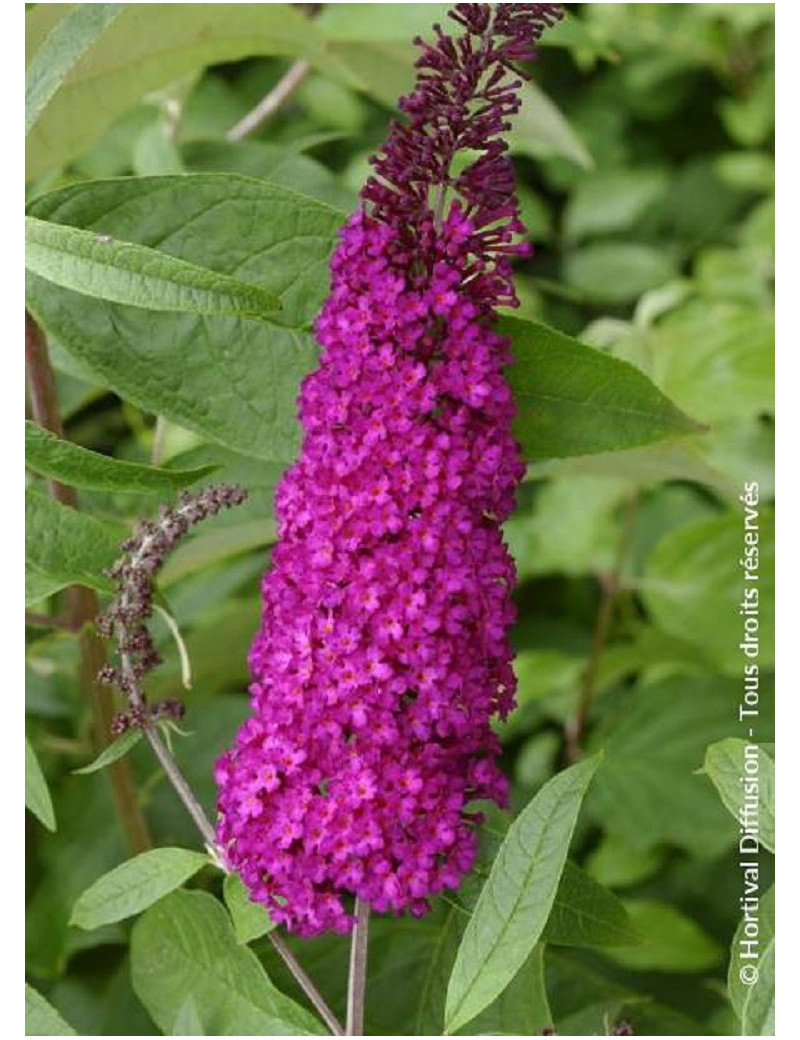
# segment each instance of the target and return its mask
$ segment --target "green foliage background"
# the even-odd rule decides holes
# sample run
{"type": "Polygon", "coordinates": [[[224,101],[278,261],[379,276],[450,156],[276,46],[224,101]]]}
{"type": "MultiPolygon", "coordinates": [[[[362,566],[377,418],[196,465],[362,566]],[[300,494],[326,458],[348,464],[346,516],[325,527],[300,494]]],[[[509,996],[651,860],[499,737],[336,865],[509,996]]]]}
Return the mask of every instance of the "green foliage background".
{"type": "MultiPolygon", "coordinates": [[[[624,1018],[642,1035],[772,1035],[770,896],[762,900],[763,979],[751,992],[726,975],[743,886],[736,851],[741,678],[743,484],[760,486],[760,713],[755,725],[765,788],[771,765],[773,410],[774,4],[575,4],[567,21],[548,34],[511,141],[523,208],[537,254],[517,271],[521,309],[505,320],[518,355],[511,372],[530,471],[506,531],[519,568],[518,710],[501,729],[514,812],[489,819],[481,866],[452,901],[441,900],[426,920],[374,921],[367,1005],[368,1033],[440,1034],[453,964],[447,1021],[461,1032],[601,1034],[624,1018]],[[506,950],[456,954],[503,834],[561,766],[586,682],[593,687],[584,749],[604,752],[581,808],[566,870],[550,884],[534,862],[508,863],[522,891],[555,901],[548,921],[516,920],[531,937],[517,964],[506,950]],[[457,990],[484,955],[488,1008],[469,990],[480,1016],[469,1023],[455,1015],[457,990]]],[[[180,487],[233,479],[251,490],[248,505],[208,524],[174,553],[159,588],[186,641],[193,671],[185,737],[176,738],[176,755],[210,812],[213,807],[212,763],[247,711],[246,653],[259,618],[258,583],[273,540],[272,489],[299,446],[293,404],[298,380],[315,362],[311,324],[327,289],[326,260],[412,72],[411,38],[442,17],[442,5],[324,5],[311,21],[301,5],[92,5],[27,5],[30,88],[28,305],[47,334],[68,439],[128,465],[117,467],[28,431],[28,603],[37,614],[62,613],[65,587],[76,581],[108,594],[102,572],[136,516],[151,514],[180,487]],[[242,142],[225,135],[299,57],[310,61],[311,74],[273,117],[242,142]],[[47,476],[79,487],[81,513],[47,500],[47,476]]],[[[298,992],[240,893],[211,866],[179,854],[136,877],[145,901],[99,911],[77,897],[128,855],[103,771],[74,775],[94,757],[75,634],[31,625],[27,634],[27,846],[29,1035],[75,1031],[89,1035],[244,1034],[315,1031],[298,992]]],[[[155,844],[198,849],[193,828],[141,742],[129,754],[155,844]]],[[[293,945],[336,1010],[343,1008],[347,941],[328,937],[293,945]]],[[[181,663],[166,626],[155,620],[166,664],[149,682],[153,698],[176,694],[181,663]]],[[[761,848],[761,892],[771,885],[772,854],[761,848]]],[[[566,855],[570,827],[555,838],[566,855]]]]}

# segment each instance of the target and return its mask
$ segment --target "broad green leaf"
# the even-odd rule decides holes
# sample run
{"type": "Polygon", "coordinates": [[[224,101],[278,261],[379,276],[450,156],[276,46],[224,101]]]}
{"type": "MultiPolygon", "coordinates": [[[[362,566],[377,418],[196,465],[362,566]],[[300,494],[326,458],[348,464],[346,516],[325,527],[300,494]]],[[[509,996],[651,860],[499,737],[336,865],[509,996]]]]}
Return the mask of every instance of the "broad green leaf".
{"type": "MultiPolygon", "coordinates": [[[[710,487],[721,498],[733,501],[738,496],[744,477],[732,477],[716,466],[712,453],[705,450],[715,438],[717,430],[699,437],[676,439],[635,448],[606,451],[595,454],[540,462],[529,468],[527,477],[534,479],[544,476],[567,476],[582,475],[626,479],[646,488],[665,480],[677,480],[690,481],[710,487]]],[[[759,476],[765,464],[759,463],[759,476]]],[[[739,436],[747,431],[739,429],[739,436]]]]}
{"type": "Polygon", "coordinates": [[[539,575],[560,573],[575,576],[606,571],[612,567],[619,540],[619,509],[631,494],[633,485],[627,481],[598,477],[573,475],[565,478],[550,480],[540,486],[530,509],[521,505],[504,525],[504,531],[516,563],[520,579],[539,575]]]}
{"type": "Polygon", "coordinates": [[[535,158],[556,156],[568,159],[584,170],[593,168],[593,160],[585,145],[556,105],[535,82],[529,81],[523,84],[520,93],[520,110],[512,121],[512,128],[509,134],[509,145],[512,152],[531,155],[535,158]]]}
{"type": "Polygon", "coordinates": [[[124,732],[103,750],[89,765],[73,771],[75,774],[82,775],[94,773],[104,768],[125,756],[142,738],[142,731],[137,728],[131,728],[124,732]]]}
{"type": "Polygon", "coordinates": [[[706,752],[704,770],[713,783],[726,807],[739,825],[744,818],[753,826],[757,826],[759,842],[774,853],[775,849],[775,765],[769,755],[756,744],[735,738],[731,738],[710,745],[706,752]]]}
{"type": "MultiPolygon", "coordinates": [[[[31,133],[27,149],[26,170],[29,180],[76,157],[102,134],[112,123],[144,95],[210,65],[258,55],[305,56],[321,69],[330,70],[352,82],[321,40],[313,24],[290,4],[231,4],[128,4],[103,35],[100,45],[92,48],[74,66],[31,133]]],[[[35,9],[29,16],[34,31],[40,12],[35,9]]]]}
{"type": "MultiPolygon", "coordinates": [[[[565,863],[541,938],[544,943],[563,946],[592,947],[617,946],[635,944],[641,940],[641,936],[634,927],[622,901],[569,859],[565,863]]],[[[506,820],[493,818],[491,825],[486,824],[481,828],[478,862],[453,899],[454,905],[466,915],[472,914],[481,894],[480,884],[487,880],[507,834],[502,831],[506,820]]]]}
{"type": "MultiPolygon", "coordinates": [[[[745,558],[745,515],[742,503],[737,510],[684,525],[665,535],[656,546],[646,566],[641,591],[646,605],[657,625],[668,633],[697,646],[714,666],[729,675],[740,675],[748,659],[740,646],[745,638],[745,618],[740,612],[744,594],[745,571],[740,561],[745,558]]],[[[758,579],[746,582],[758,591],[758,615],[752,613],[756,598],[746,601],[751,617],[757,618],[758,656],[755,661],[763,671],[774,663],[774,517],[770,508],[761,507],[757,517],[757,544],[749,547],[750,559],[758,559],[758,579]]]]}
{"type": "MultiPolygon", "coordinates": [[[[321,32],[329,39],[364,43],[380,40],[390,40],[402,43],[408,43],[428,26],[436,22],[449,25],[451,29],[456,29],[456,23],[447,18],[448,4],[419,4],[387,3],[378,5],[331,4],[325,7],[319,15],[318,24],[321,32]]],[[[413,62],[414,50],[410,49],[409,62],[413,62]]]]}
{"type": "Polygon", "coordinates": [[[583,797],[600,760],[595,756],[557,775],[544,786],[509,828],[466,930],[448,986],[445,1020],[445,1032],[452,1033],[471,1020],[507,986],[531,951],[542,933],[552,906],[583,797]]]}
{"type": "Polygon", "coordinates": [[[133,492],[172,492],[182,489],[212,473],[217,468],[212,465],[189,470],[165,469],[123,461],[100,454],[59,438],[32,422],[25,421],[25,467],[39,474],[79,488],[133,492]]]}
{"type": "Polygon", "coordinates": [[[42,978],[63,976],[72,953],[106,943],[119,943],[124,937],[119,926],[111,926],[89,933],[67,927],[74,901],[97,877],[121,861],[127,853],[121,828],[109,825],[115,813],[111,786],[105,776],[80,777],[64,776],[52,793],[58,826],[57,840],[38,843],[37,858],[40,872],[26,903],[26,967],[33,977],[42,978]]]}
{"type": "Polygon", "coordinates": [[[285,142],[279,145],[264,141],[244,139],[236,142],[194,140],[183,147],[182,152],[187,168],[194,171],[236,173],[284,185],[303,194],[345,211],[354,210],[358,203],[357,193],[342,186],[339,181],[325,166],[285,142]]]}
{"type": "Polygon", "coordinates": [[[119,553],[119,544],[125,534],[117,535],[110,526],[88,515],[58,503],[33,488],[27,488],[25,503],[26,541],[26,576],[29,570],[32,576],[31,587],[26,589],[26,602],[35,602],[41,598],[41,589],[46,586],[52,592],[71,584],[82,584],[103,592],[111,590],[111,583],[102,574],[103,569],[109,566],[119,553]]]}
{"type": "Polygon", "coordinates": [[[515,359],[508,372],[518,409],[515,431],[529,461],[627,448],[698,431],[697,425],[679,410],[636,368],[543,325],[505,317],[498,324],[499,331],[511,338],[515,359]]]}
{"type": "Polygon", "coordinates": [[[775,941],[773,937],[766,945],[758,964],[759,973],[757,983],[751,986],[745,998],[742,1014],[742,1035],[775,1036],[775,941]]]}
{"type": "Polygon", "coordinates": [[[26,269],[59,286],[88,296],[153,311],[257,318],[281,308],[275,297],[256,286],[176,258],[155,249],[32,217],[26,217],[26,269]]]}
{"type": "Polygon", "coordinates": [[[172,1033],[177,1015],[190,996],[208,1035],[324,1035],[326,1031],[320,1022],[274,987],[255,955],[248,948],[238,944],[227,913],[220,903],[207,893],[196,891],[176,891],[151,908],[135,923],[131,941],[131,967],[134,989],[158,1026],[166,1033],[172,1033]]]}
{"type": "Polygon", "coordinates": [[[625,904],[578,866],[567,859],[564,867],[548,919],[542,935],[543,942],[555,945],[586,947],[631,946],[641,942],[642,936],[628,914],[625,904]]]}
{"type": "Polygon", "coordinates": [[[693,1036],[708,1035],[704,1028],[686,1016],[622,985],[617,981],[618,971],[611,977],[593,970],[583,961],[561,951],[548,950],[546,958],[546,978],[556,1034],[570,1037],[600,1035],[607,1035],[610,1027],[626,1021],[637,1036],[665,1036],[676,1035],[693,1036]]]}
{"type": "Polygon", "coordinates": [[[38,199],[31,208],[35,216],[152,246],[169,255],[256,284],[280,298],[282,310],[260,322],[238,317],[158,313],[86,297],[31,276],[28,282],[29,305],[50,336],[91,373],[93,379],[141,407],[248,455],[285,463],[293,459],[300,441],[295,404],[299,382],[315,364],[316,346],[309,330],[329,287],[328,260],[343,216],[335,209],[282,186],[231,174],[197,174],[104,181],[69,187],[38,199]]]}
{"type": "MultiPolygon", "coordinates": [[[[704,859],[722,854],[734,841],[729,820],[713,788],[695,772],[708,744],[726,737],[736,726],[741,682],[700,674],[679,676],[656,683],[636,686],[618,701],[616,711],[607,713],[591,738],[590,748],[602,748],[606,755],[587,799],[586,812],[609,832],[634,849],[645,850],[664,843],[675,844],[704,859]]],[[[768,718],[768,689],[764,689],[764,718],[768,718]]]]}
{"type": "Polygon", "coordinates": [[[46,1036],[77,1035],[75,1031],[49,1003],[46,999],[32,987],[26,983],[25,988],[25,1036],[46,1036]]]}
{"type": "Polygon", "coordinates": [[[25,98],[25,130],[26,136],[43,110],[73,67],[122,10],[124,4],[84,3],[76,6],[52,30],[38,50],[26,73],[25,98]]]}
{"type": "Polygon", "coordinates": [[[663,861],[663,850],[653,848],[645,849],[634,848],[628,845],[617,836],[606,836],[590,855],[587,861],[587,868],[591,875],[603,885],[616,888],[630,887],[646,880],[658,871],[663,861]]]}
{"type": "Polygon", "coordinates": [[[632,302],[645,292],[669,281],[677,275],[677,265],[665,248],[626,242],[597,242],[568,253],[564,265],[564,272],[567,283],[591,302],[607,304],[620,304],[632,302]]]}
{"type": "Polygon", "coordinates": [[[228,525],[211,531],[202,531],[179,546],[164,566],[160,581],[165,588],[187,576],[220,561],[269,544],[275,540],[274,524],[266,519],[228,525]]]}
{"type": "Polygon", "coordinates": [[[747,301],[693,300],[672,313],[647,334],[644,345],[653,379],[669,397],[703,422],[717,422],[728,419],[741,423],[748,418],[774,412],[775,380],[774,360],[775,326],[771,306],[755,306],[747,301]]]}
{"type": "Polygon", "coordinates": [[[205,1035],[203,1027],[199,1017],[195,1003],[193,998],[189,997],[181,1007],[175,1019],[171,1035],[182,1036],[205,1035]]]}
{"type": "Polygon", "coordinates": [[[264,906],[252,901],[244,884],[238,874],[227,874],[223,886],[224,899],[232,920],[237,940],[241,944],[247,944],[272,930],[275,926],[264,906]]]}
{"type": "Polygon", "coordinates": [[[56,823],[51,796],[43,772],[34,751],[26,737],[25,744],[25,805],[40,821],[49,831],[56,831],[56,823]]]}
{"type": "Polygon", "coordinates": [[[598,173],[581,181],[571,195],[564,214],[564,229],[568,239],[575,240],[628,230],[664,191],[668,182],[667,174],[662,169],[645,169],[638,170],[618,170],[598,173]]]}
{"type": "Polygon", "coordinates": [[[761,895],[757,905],[749,907],[750,922],[742,918],[732,941],[728,974],[728,990],[733,1008],[742,1025],[742,1035],[774,1035],[774,985],[775,889],[774,885],[761,895]]]}
{"type": "Polygon", "coordinates": [[[628,968],[636,970],[681,973],[701,972],[714,967],[721,960],[722,950],[698,924],[676,909],[664,903],[646,899],[626,900],[625,906],[631,922],[641,936],[641,942],[636,945],[609,949],[604,952],[606,956],[628,968]]]}
{"type": "Polygon", "coordinates": [[[82,894],[75,904],[70,923],[87,930],[125,919],[140,912],[180,886],[209,862],[206,854],[178,848],[158,848],[137,855],[101,877],[82,894]]]}

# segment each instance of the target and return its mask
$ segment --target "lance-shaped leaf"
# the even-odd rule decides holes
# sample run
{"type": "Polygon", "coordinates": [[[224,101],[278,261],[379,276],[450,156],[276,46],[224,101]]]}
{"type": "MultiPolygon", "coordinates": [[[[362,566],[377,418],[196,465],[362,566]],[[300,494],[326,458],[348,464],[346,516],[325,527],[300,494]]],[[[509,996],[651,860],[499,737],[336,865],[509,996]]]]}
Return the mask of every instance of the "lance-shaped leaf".
{"type": "Polygon", "coordinates": [[[206,854],[179,848],[158,848],[137,855],[99,878],[79,898],[74,906],[70,923],[87,930],[118,921],[137,914],[180,886],[209,862],[206,854]]]}
{"type": "Polygon", "coordinates": [[[25,990],[25,1036],[46,1036],[77,1035],[76,1032],[38,991],[26,983],[25,990]]]}
{"type": "Polygon", "coordinates": [[[135,243],[116,240],[113,236],[74,228],[28,216],[26,220],[26,266],[28,270],[55,284],[88,296],[154,311],[258,318],[280,308],[279,299],[259,287],[135,243]]]}
{"type": "Polygon", "coordinates": [[[214,471],[218,467],[210,465],[187,470],[159,468],[115,459],[87,449],[60,438],[30,421],[25,422],[25,459],[28,470],[78,488],[108,491],[169,493],[186,487],[214,471]]]}
{"type": "Polygon", "coordinates": [[[749,922],[743,918],[732,941],[728,975],[728,989],[732,1005],[741,1022],[741,1035],[775,1035],[775,971],[774,967],[775,949],[775,889],[773,885],[759,900],[757,910],[753,905],[748,908],[749,922]]]}
{"type": "Polygon", "coordinates": [[[147,178],[130,178],[75,185],[36,199],[31,208],[34,216],[141,243],[173,256],[258,285],[281,299],[282,310],[259,321],[236,316],[158,312],[84,296],[31,274],[27,283],[28,305],[42,326],[98,385],[109,387],[132,403],[249,456],[285,463],[293,460],[300,441],[295,402],[300,381],[314,365],[317,351],[309,330],[329,287],[328,261],[343,215],[329,206],[282,186],[235,175],[198,174],[147,178]]]}
{"type": "Polygon", "coordinates": [[[125,731],[111,743],[88,765],[72,771],[78,775],[86,775],[99,771],[125,756],[141,739],[143,735],[142,729],[132,728],[125,731]]]}
{"type": "Polygon", "coordinates": [[[82,584],[106,593],[112,590],[111,582],[101,573],[118,555],[120,543],[125,536],[108,525],[73,508],[59,504],[33,488],[27,488],[25,497],[26,603],[31,603],[70,584],[82,584]]]}
{"type": "Polygon", "coordinates": [[[26,73],[25,94],[25,130],[27,134],[70,71],[123,8],[123,4],[86,3],[78,5],[52,29],[38,50],[26,73]]]}
{"type": "Polygon", "coordinates": [[[716,788],[724,804],[739,824],[756,829],[759,842],[772,852],[775,853],[775,764],[766,752],[756,744],[733,738],[729,738],[710,745],[706,752],[704,770],[716,788]]]}
{"type": "Polygon", "coordinates": [[[541,324],[505,317],[498,324],[499,331],[511,339],[515,360],[508,373],[518,409],[515,432],[523,447],[526,459],[531,462],[547,459],[629,448],[700,431],[700,427],[682,412],[637,368],[541,324]]]}
{"type": "Polygon", "coordinates": [[[228,915],[220,903],[207,893],[196,891],[176,891],[151,908],[134,925],[131,944],[131,970],[134,989],[157,1025],[167,1034],[173,1033],[175,1021],[189,998],[193,999],[199,1020],[203,1023],[207,1035],[259,1036],[290,1035],[324,1035],[326,1030],[319,1021],[276,988],[251,950],[237,943],[228,915]]]}
{"type": "Polygon", "coordinates": [[[510,827],[491,869],[461,943],[448,987],[444,1028],[452,1034],[476,1016],[506,987],[524,962],[541,935],[553,904],[583,797],[600,760],[600,755],[585,760],[557,775],[544,786],[510,827]]]}
{"type": "MultiPolygon", "coordinates": [[[[292,5],[240,3],[140,4],[125,4],[122,13],[108,26],[99,46],[90,48],[72,67],[31,132],[26,150],[26,169],[29,180],[74,158],[102,136],[115,120],[148,93],[164,87],[211,64],[236,61],[253,56],[305,56],[316,66],[354,84],[354,79],[331,54],[312,22],[292,5]]],[[[50,4],[37,4],[26,15],[26,34],[33,46],[52,24],[53,14],[50,4]]]]}
{"type": "Polygon", "coordinates": [[[53,806],[48,786],[34,750],[26,738],[25,743],[25,805],[40,821],[49,831],[55,831],[56,824],[53,806]]]}

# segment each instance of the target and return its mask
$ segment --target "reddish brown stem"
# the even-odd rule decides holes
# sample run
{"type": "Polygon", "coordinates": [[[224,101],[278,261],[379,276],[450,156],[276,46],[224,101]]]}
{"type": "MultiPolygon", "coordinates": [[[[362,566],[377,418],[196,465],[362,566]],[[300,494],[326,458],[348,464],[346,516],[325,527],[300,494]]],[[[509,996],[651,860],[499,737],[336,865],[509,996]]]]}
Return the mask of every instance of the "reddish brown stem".
{"type": "Polygon", "coordinates": [[[578,761],[582,754],[582,746],[586,731],[589,712],[594,695],[599,667],[611,629],[617,599],[622,583],[622,573],[627,559],[639,504],[639,495],[636,491],[627,502],[622,529],[613,566],[602,582],[602,596],[594,631],[589,659],[583,674],[580,695],[575,715],[565,726],[565,755],[568,765],[578,761]]]}
{"type": "MultiPolygon", "coordinates": [[[[92,710],[94,738],[98,750],[102,750],[111,740],[110,725],[114,710],[111,693],[96,683],[97,673],[106,661],[105,647],[93,630],[93,622],[100,611],[95,591],[82,586],[72,586],[67,593],[67,626],[79,633],[80,669],[80,686],[86,695],[92,710]]],[[[63,438],[63,428],[59,409],[54,375],[44,334],[30,314],[26,312],[25,342],[26,350],[26,373],[32,413],[35,423],[63,438]]],[[[131,852],[140,852],[152,847],[148,826],[140,806],[129,762],[122,758],[108,767],[117,814],[131,852]]],[[[78,500],[75,489],[52,479],[48,484],[51,496],[62,505],[77,508],[78,500]]]]}

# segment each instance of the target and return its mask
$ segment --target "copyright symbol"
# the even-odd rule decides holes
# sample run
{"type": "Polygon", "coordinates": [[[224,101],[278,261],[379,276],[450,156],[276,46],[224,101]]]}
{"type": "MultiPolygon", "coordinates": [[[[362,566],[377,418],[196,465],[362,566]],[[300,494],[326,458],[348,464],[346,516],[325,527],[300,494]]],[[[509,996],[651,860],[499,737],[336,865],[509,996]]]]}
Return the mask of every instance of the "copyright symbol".
{"type": "Polygon", "coordinates": [[[739,972],[739,976],[742,983],[747,986],[753,986],[758,980],[758,970],[756,966],[751,964],[748,964],[741,967],[739,972]]]}

